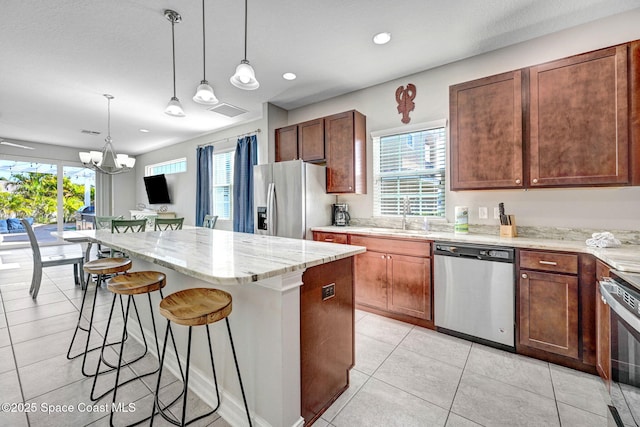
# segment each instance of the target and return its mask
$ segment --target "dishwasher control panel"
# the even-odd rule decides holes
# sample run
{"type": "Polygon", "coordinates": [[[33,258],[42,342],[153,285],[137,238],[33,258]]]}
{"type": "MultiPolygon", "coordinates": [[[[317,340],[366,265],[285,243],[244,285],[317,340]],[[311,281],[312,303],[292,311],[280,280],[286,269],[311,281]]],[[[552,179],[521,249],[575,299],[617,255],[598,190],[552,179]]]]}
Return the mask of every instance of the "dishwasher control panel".
{"type": "Polygon", "coordinates": [[[474,258],[480,260],[513,263],[515,259],[515,252],[514,248],[495,247],[465,243],[439,242],[435,243],[434,255],[438,255],[467,258],[474,258]]]}

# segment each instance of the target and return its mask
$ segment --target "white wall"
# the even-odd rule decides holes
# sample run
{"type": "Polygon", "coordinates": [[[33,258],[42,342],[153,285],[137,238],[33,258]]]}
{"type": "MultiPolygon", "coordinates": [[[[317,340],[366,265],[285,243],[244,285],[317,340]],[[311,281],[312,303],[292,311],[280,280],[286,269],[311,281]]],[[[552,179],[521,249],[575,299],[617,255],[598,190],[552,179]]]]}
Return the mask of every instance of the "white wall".
{"type": "MultiPolygon", "coordinates": [[[[187,157],[187,171],[183,173],[165,175],[172,203],[167,206],[169,211],[176,212],[176,216],[185,218],[184,224],[195,225],[196,181],[197,162],[196,151],[198,145],[214,143],[214,152],[234,148],[237,143],[237,135],[252,132],[257,129],[262,129],[257,135],[258,145],[258,156],[262,163],[267,162],[268,144],[267,117],[268,107],[264,106],[263,118],[217,132],[205,135],[177,144],[137,156],[135,177],[134,192],[134,197],[129,209],[134,209],[138,203],[143,203],[151,208],[156,209],[162,205],[149,205],[143,181],[145,166],[184,157],[187,157]]],[[[226,230],[233,230],[232,221],[219,219],[215,228],[226,230]]]]}
{"type": "MultiPolygon", "coordinates": [[[[288,125],[355,108],[367,116],[367,133],[402,126],[395,102],[395,91],[398,86],[413,83],[417,86],[416,107],[410,115],[412,124],[448,118],[448,89],[451,85],[633,40],[640,39],[640,8],[632,12],[612,17],[523,43],[355,92],[319,103],[289,111],[288,125]]],[[[446,217],[450,223],[453,219],[453,207],[457,205],[470,206],[470,222],[480,224],[497,224],[497,220],[478,220],[478,206],[488,207],[492,219],[492,207],[503,201],[508,212],[516,215],[518,224],[532,226],[578,227],[612,229],[640,229],[640,187],[613,188],[510,190],[450,192],[447,185],[446,217]]],[[[357,196],[340,196],[340,201],[349,203],[352,216],[362,218],[372,217],[372,162],[371,139],[369,135],[367,143],[367,166],[369,194],[357,196]]]]}

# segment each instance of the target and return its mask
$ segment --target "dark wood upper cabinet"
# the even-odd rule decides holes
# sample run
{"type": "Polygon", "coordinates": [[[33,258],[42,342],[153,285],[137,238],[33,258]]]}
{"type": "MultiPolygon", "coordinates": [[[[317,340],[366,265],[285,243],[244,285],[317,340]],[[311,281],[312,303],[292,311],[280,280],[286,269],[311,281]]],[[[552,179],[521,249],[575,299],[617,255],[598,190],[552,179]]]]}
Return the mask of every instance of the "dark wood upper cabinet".
{"type": "Polygon", "coordinates": [[[544,186],[605,185],[629,183],[628,97],[627,76],[627,45],[621,45],[540,65],[530,68],[530,139],[530,158],[529,187],[544,186]]]}
{"type": "Polygon", "coordinates": [[[317,119],[298,124],[298,146],[301,160],[309,162],[321,162],[325,161],[325,148],[324,125],[324,119],[322,118],[317,119]]]}
{"type": "Polygon", "coordinates": [[[524,181],[523,177],[522,78],[521,70],[506,73],[456,85],[450,87],[451,190],[460,190],[492,188],[521,188],[524,181]]]}
{"type": "Polygon", "coordinates": [[[327,193],[345,193],[366,194],[366,117],[357,111],[353,110],[329,116],[324,118],[327,176],[327,193]]]}
{"type": "Polygon", "coordinates": [[[282,161],[295,160],[299,158],[298,149],[298,128],[296,124],[282,128],[276,129],[275,134],[275,161],[278,162],[282,161]]]}
{"type": "Polygon", "coordinates": [[[450,185],[452,191],[482,189],[640,185],[640,40],[460,84],[450,87],[450,185]]]}

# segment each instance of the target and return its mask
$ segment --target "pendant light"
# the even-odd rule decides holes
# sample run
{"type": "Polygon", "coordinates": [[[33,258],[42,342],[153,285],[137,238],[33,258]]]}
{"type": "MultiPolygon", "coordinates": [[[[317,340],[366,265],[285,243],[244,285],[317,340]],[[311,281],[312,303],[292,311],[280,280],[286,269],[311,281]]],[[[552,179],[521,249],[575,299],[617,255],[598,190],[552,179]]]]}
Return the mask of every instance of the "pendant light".
{"type": "Polygon", "coordinates": [[[205,0],[202,0],[202,21],[203,53],[203,78],[199,85],[193,98],[195,102],[206,105],[214,105],[219,102],[214,93],[212,86],[211,87],[206,79],[206,66],[205,21],[205,0]]]}
{"type": "Polygon", "coordinates": [[[247,59],[247,0],[245,0],[245,19],[244,58],[237,67],[234,75],[230,78],[230,82],[236,87],[246,90],[254,90],[259,87],[259,83],[256,79],[254,70],[247,59]]]}
{"type": "Polygon", "coordinates": [[[168,115],[176,117],[184,117],[185,115],[181,104],[179,100],[176,95],[175,65],[175,45],[174,24],[181,22],[181,18],[180,14],[172,10],[165,10],[164,13],[165,17],[171,22],[172,34],[172,41],[173,63],[173,96],[166,107],[165,112],[168,115]]]}
{"type": "Polygon", "coordinates": [[[108,100],[108,134],[105,140],[105,144],[101,151],[80,152],[79,156],[82,162],[85,166],[103,174],[112,175],[118,174],[132,170],[135,164],[135,158],[129,156],[125,154],[115,154],[112,144],[112,139],[110,135],[110,101],[115,98],[109,94],[102,95],[108,100]]]}

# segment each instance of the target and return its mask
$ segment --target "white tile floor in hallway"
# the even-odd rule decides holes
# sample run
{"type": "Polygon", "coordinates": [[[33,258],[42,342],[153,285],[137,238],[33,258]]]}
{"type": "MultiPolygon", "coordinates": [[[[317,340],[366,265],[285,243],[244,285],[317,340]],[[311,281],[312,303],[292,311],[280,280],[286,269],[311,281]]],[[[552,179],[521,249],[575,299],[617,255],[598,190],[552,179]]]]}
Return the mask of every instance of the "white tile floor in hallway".
{"type": "MultiPolygon", "coordinates": [[[[606,426],[606,391],[599,378],[555,365],[497,350],[364,312],[356,311],[356,366],[351,372],[351,386],[322,416],[314,425],[319,427],[394,426],[410,427],[441,426],[606,426]]],[[[31,254],[29,250],[0,251],[0,387],[0,401],[38,403],[38,411],[30,414],[0,413],[0,426],[108,426],[108,414],[96,412],[43,414],[40,404],[75,404],[88,401],[92,381],[82,377],[78,361],[67,361],[65,354],[77,317],[81,294],[73,283],[71,266],[46,269],[38,301],[34,303],[28,295],[31,267],[31,254]],[[10,263],[18,263],[20,268],[2,269],[10,263]]],[[[116,425],[122,425],[149,413],[153,379],[135,382],[124,391],[120,401],[135,402],[137,411],[126,418],[116,418],[116,425]]],[[[109,292],[102,289],[98,293],[97,330],[104,330],[110,299],[109,292]]],[[[163,396],[172,392],[178,384],[173,377],[163,382],[163,396]]],[[[227,422],[214,416],[201,425],[225,426],[227,422]]],[[[202,402],[194,398],[191,405],[202,406],[202,402]]],[[[159,421],[153,425],[167,425],[159,421]]]]}

